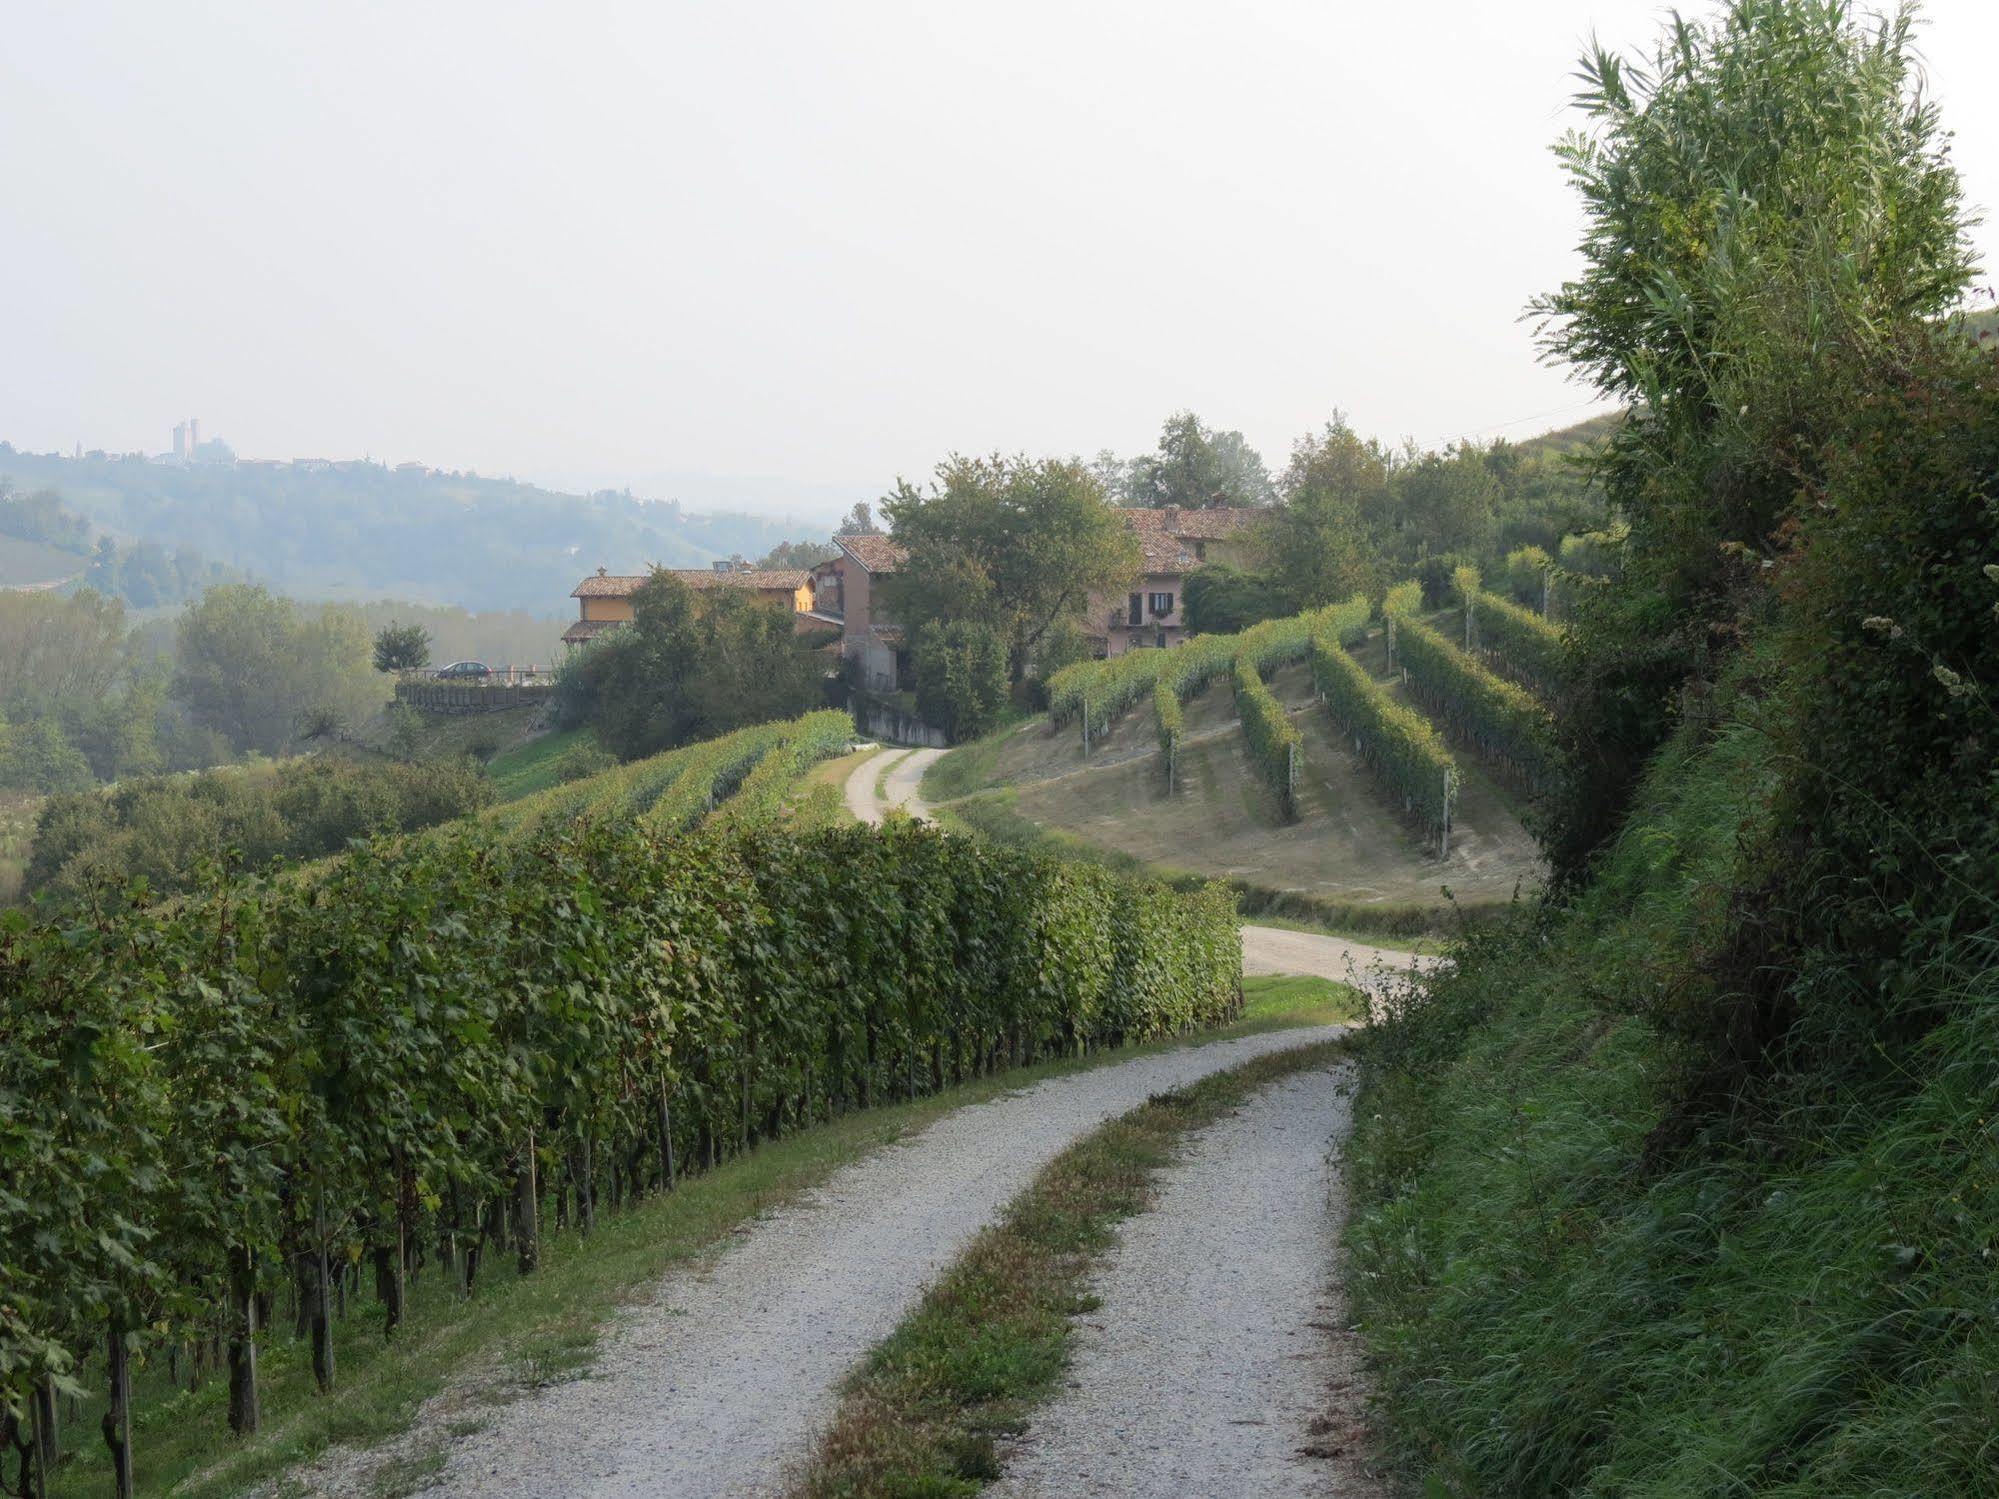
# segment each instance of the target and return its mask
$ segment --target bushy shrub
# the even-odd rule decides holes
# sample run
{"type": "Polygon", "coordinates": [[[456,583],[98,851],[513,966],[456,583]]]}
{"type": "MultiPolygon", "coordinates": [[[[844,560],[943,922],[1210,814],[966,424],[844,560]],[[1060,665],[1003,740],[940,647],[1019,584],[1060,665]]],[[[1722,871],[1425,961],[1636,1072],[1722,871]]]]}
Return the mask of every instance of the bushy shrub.
{"type": "Polygon", "coordinates": [[[198,880],[203,862],[236,857],[248,869],[260,869],[276,860],[312,858],[340,851],[352,840],[383,832],[405,832],[437,825],[477,810],[492,800],[492,784],[469,762],[400,763],[350,760],[322,756],[267,765],[125,781],[110,789],[52,797],[41,810],[27,867],[26,882],[30,892],[73,899],[95,885],[144,878],[156,894],[185,890],[198,880]]]}
{"type": "Polygon", "coordinates": [[[919,630],[912,652],[918,711],[924,721],[943,730],[954,743],[978,737],[997,723],[1008,702],[1008,675],[1005,643],[997,630],[967,619],[930,624],[919,630]]]}

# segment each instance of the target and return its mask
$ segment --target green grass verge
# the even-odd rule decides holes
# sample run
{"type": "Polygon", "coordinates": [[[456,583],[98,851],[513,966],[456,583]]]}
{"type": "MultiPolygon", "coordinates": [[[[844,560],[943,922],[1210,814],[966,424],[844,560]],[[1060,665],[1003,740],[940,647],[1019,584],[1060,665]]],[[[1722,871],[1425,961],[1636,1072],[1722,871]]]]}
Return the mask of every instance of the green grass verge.
{"type": "MultiPolygon", "coordinates": [[[[328,1397],[315,1393],[305,1346],[280,1331],[259,1351],[264,1427],[247,1442],[229,1437],[226,1424],[227,1376],[211,1369],[195,1389],[171,1383],[164,1359],[156,1357],[135,1373],[134,1445],[139,1493],[205,1499],[240,1494],[341,1443],[367,1448],[403,1433],[423,1402],[449,1387],[462,1396],[466,1422],[478,1422],[480,1409],[553,1381],[576,1377],[590,1363],[599,1329],[620,1307],[648,1293],[660,1277],[724,1240],[740,1225],[823,1181],[832,1172],[955,1109],[1055,1075],[1111,1064],[1190,1042],[1171,1040],[999,1074],[914,1102],[862,1111],[759,1147],[710,1173],[686,1178],[676,1193],[644,1200],[627,1212],[604,1214],[594,1235],[546,1234],[541,1272],[522,1279],[503,1258],[491,1259],[468,1302],[435,1274],[419,1274],[410,1284],[408,1318],[392,1346],[380,1336],[377,1306],[359,1297],[336,1329],[339,1387],[328,1397]]],[[[1351,1020],[1363,1010],[1352,990],[1320,980],[1258,977],[1244,980],[1245,1014],[1234,1026],[1191,1040],[1195,1044],[1278,1029],[1351,1020]]],[[[55,1476],[50,1499],[78,1499],[107,1491],[109,1471],[97,1430],[103,1402],[90,1399],[64,1428],[66,1455],[55,1476]]],[[[421,1453],[399,1456],[377,1480],[394,1490],[397,1471],[427,1472],[431,1458],[421,1453]]]]}
{"type": "Polygon", "coordinates": [[[802,1487],[810,1499],[943,1499],[972,1495],[1001,1475],[997,1439],[1023,1430],[1027,1413],[1056,1392],[1068,1360],[1073,1316],[1094,1306],[1084,1284],[1093,1262],[1112,1244],[1116,1224],[1149,1206],[1159,1171],[1173,1160],[1188,1137],[1279,1077],[1329,1063],[1345,1043],[1336,1041],[1267,1056],[1164,1095],[1103,1126],[1058,1156],[995,1224],[984,1231],[918,1307],[874,1353],[848,1385],[838,1414],[802,1487]]]}
{"type": "Polygon", "coordinates": [[[549,788],[559,781],[565,757],[573,746],[588,742],[589,731],[586,727],[546,734],[504,750],[487,762],[487,770],[497,786],[499,801],[512,801],[549,788]]]}

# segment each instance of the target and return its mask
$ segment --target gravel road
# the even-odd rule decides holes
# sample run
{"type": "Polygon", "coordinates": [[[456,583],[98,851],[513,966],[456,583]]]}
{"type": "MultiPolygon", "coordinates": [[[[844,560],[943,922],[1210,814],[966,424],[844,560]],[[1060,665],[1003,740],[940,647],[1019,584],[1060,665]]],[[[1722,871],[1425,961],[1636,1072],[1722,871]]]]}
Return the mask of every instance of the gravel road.
{"type": "MultiPolygon", "coordinates": [[[[1326,1027],[1269,1033],[1157,1053],[1052,1080],[948,1115],[912,1137],[840,1170],[818,1191],[751,1224],[704,1269],[667,1277],[649,1303],[621,1317],[607,1334],[591,1378],[543,1390],[497,1412],[485,1430],[452,1448],[432,1493],[489,1496],[673,1496],[677,1499],[776,1495],[834,1411],[837,1382],[918,1302],[922,1292],[1060,1149],[1151,1096],[1263,1054],[1329,1039],[1342,1028],[1326,1027]]],[[[1320,1147],[1290,1160],[1294,1171],[1320,1147]]]]}
{"type": "Polygon", "coordinates": [[[846,807],[858,820],[872,824],[882,823],[887,809],[900,808],[919,820],[926,819],[929,808],[921,799],[918,790],[923,773],[945,752],[940,749],[916,749],[890,748],[865,760],[851,772],[843,790],[846,807]],[[884,795],[876,792],[883,770],[894,764],[883,784],[884,795]]]}
{"type": "Polygon", "coordinates": [[[1091,1285],[1102,1304],[1082,1320],[1068,1391],[1037,1417],[1009,1456],[993,1499],[1094,1499],[1098,1496],[1201,1496],[1206,1499],[1376,1496],[1383,1492],[1362,1464],[1356,1339],[1346,1328],[1332,1269],[1346,1198],[1336,1157],[1350,1123],[1345,1072],[1316,1070],[1280,1080],[1198,1137],[1186,1159],[1163,1175],[1153,1208],[1127,1222],[1091,1285]]]}
{"type": "Polygon", "coordinates": [[[1274,974],[1314,976],[1349,983],[1377,997],[1398,982],[1405,973],[1433,968],[1440,959],[1357,943],[1334,937],[1280,928],[1246,925],[1242,929],[1245,975],[1274,974]]]}

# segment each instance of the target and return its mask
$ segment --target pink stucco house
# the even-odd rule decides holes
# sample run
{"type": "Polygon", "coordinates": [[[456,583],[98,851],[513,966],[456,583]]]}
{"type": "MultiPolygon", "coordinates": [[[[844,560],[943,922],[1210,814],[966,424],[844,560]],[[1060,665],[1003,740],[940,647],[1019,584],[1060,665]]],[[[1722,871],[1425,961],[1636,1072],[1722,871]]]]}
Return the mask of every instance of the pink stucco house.
{"type": "MultiPolygon", "coordinates": [[[[1251,508],[1192,509],[1124,507],[1119,514],[1138,537],[1142,554],[1141,577],[1125,596],[1091,595],[1081,621],[1098,654],[1114,656],[1132,648],[1173,646],[1184,640],[1183,587],[1186,575],[1207,561],[1241,563],[1248,548],[1250,526],[1264,512],[1251,508]]],[[[839,554],[812,570],[813,600],[809,618],[842,628],[841,658],[855,663],[859,685],[872,692],[891,693],[908,683],[907,643],[902,628],[883,612],[879,584],[903,565],[907,552],[885,534],[849,533],[833,537],[839,554]]]]}
{"type": "Polygon", "coordinates": [[[1206,562],[1241,563],[1248,546],[1250,526],[1265,512],[1249,507],[1222,507],[1202,509],[1124,507],[1120,514],[1138,537],[1143,557],[1141,578],[1122,600],[1093,594],[1085,611],[1085,630],[1105,656],[1117,656],[1132,648],[1174,646],[1187,637],[1183,617],[1185,576],[1206,562]]]}

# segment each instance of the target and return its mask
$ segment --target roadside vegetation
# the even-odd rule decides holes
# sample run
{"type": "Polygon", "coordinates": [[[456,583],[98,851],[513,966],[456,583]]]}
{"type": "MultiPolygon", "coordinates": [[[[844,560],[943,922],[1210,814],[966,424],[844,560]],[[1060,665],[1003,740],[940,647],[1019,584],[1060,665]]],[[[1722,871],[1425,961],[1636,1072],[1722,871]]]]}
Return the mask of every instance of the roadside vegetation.
{"type": "Polygon", "coordinates": [[[1633,409],[1611,434],[1601,474],[1621,523],[1586,545],[1615,557],[1575,599],[1554,725],[1564,761],[1548,818],[1555,898],[1454,946],[1454,966],[1417,989],[1365,1038],[1346,1273],[1385,1404],[1382,1427],[1415,1480],[1439,1495],[1989,1494],[1999,1356],[1990,1318],[1999,1227],[1999,1139],[1991,1106],[1999,1044],[1999,808],[1991,775],[1999,672],[1999,367],[1953,321],[1971,269],[1958,181],[1935,108],[1920,91],[1908,12],[1877,21],[1810,0],[1738,0],[1705,21],[1676,25],[1653,57],[1584,59],[1586,133],[1561,147],[1590,224],[1579,275],[1544,302],[1550,348],[1633,409]]]}

